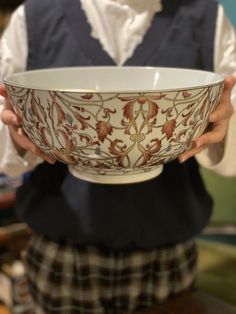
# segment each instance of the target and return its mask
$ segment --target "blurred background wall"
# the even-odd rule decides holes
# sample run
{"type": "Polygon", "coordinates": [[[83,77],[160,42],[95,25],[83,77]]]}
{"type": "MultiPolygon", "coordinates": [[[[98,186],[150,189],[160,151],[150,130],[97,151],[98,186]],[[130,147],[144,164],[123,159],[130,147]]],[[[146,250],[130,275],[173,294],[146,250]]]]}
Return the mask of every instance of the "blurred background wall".
{"type": "Polygon", "coordinates": [[[219,2],[223,4],[227,14],[233,23],[236,28],[236,0],[219,0],[219,2]]]}
{"type": "Polygon", "coordinates": [[[23,0],[0,0],[0,35],[7,24],[11,13],[15,8],[23,2],[23,0]]]}

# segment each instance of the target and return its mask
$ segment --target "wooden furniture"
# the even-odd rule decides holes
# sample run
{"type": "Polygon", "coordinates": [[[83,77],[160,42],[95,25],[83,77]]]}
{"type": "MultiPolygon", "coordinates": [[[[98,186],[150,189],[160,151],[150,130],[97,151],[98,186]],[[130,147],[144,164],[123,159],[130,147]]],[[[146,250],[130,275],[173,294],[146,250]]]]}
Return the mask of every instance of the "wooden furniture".
{"type": "Polygon", "coordinates": [[[11,314],[9,310],[3,305],[0,305],[0,314],[11,314]]]}
{"type": "Polygon", "coordinates": [[[24,1],[22,0],[0,0],[0,35],[1,35],[8,23],[12,12],[16,8],[24,1]]]}
{"type": "Polygon", "coordinates": [[[23,3],[24,0],[1,0],[0,3],[0,10],[7,10],[11,11],[13,10],[22,3],[23,3]]]}
{"type": "Polygon", "coordinates": [[[3,209],[7,208],[12,207],[15,205],[15,192],[9,191],[8,193],[0,194],[0,210],[3,209]]]}
{"type": "Polygon", "coordinates": [[[236,314],[236,309],[225,303],[219,299],[200,291],[195,291],[193,292],[184,293],[177,297],[175,297],[169,301],[161,305],[152,308],[142,312],[136,313],[137,314],[236,314]]]}

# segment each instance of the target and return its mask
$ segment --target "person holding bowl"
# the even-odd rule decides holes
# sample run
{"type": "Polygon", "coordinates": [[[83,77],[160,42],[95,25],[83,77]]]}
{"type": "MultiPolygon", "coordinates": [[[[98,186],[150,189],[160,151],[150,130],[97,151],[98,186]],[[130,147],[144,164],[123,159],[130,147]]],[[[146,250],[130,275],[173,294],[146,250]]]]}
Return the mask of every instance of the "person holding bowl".
{"type": "Polygon", "coordinates": [[[1,43],[1,78],[20,71],[54,67],[111,65],[124,66],[132,65],[188,68],[213,71],[226,76],[224,91],[216,110],[211,115],[208,131],[197,139],[193,148],[165,166],[163,173],[155,179],[145,182],[127,185],[98,185],[79,180],[68,173],[67,166],[43,154],[23,133],[19,119],[13,112],[3,86],[0,93],[5,99],[1,115],[0,139],[1,147],[7,147],[0,152],[0,171],[10,176],[30,171],[17,193],[16,210],[19,217],[28,224],[33,231],[33,235],[25,254],[25,263],[31,290],[37,313],[78,313],[82,314],[131,313],[154,305],[193,287],[196,276],[197,248],[194,239],[207,224],[212,212],[212,201],[205,188],[199,170],[199,163],[221,174],[236,175],[235,155],[236,145],[229,136],[236,132],[235,128],[232,102],[236,99],[234,90],[236,69],[236,46],[235,33],[221,6],[215,0],[162,0],[96,0],[92,1],[64,0],[28,0],[14,12],[1,43]]]}

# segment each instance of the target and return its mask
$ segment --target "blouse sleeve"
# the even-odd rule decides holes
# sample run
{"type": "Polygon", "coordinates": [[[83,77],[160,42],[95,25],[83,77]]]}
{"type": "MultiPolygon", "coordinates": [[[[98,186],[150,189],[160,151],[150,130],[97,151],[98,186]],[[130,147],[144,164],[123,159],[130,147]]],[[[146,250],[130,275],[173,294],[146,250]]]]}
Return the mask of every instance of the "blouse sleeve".
{"type": "MultiPolygon", "coordinates": [[[[1,38],[0,45],[0,82],[7,76],[17,72],[23,71],[26,69],[27,55],[27,31],[26,27],[24,6],[22,5],[16,9],[12,16],[8,26],[1,38]]],[[[34,168],[39,163],[43,161],[28,151],[23,158],[20,157],[11,139],[10,133],[7,126],[5,126],[0,120],[0,172],[10,176],[14,176],[19,175],[34,168]]],[[[3,100],[1,97],[0,102],[0,113],[3,107],[3,100]]]]}
{"type": "MultiPolygon", "coordinates": [[[[202,166],[212,170],[219,175],[228,176],[236,176],[236,105],[236,88],[234,88],[232,92],[232,101],[235,111],[230,121],[228,131],[224,142],[209,146],[195,157],[202,166]]],[[[236,76],[236,36],[234,28],[226,16],[223,7],[219,6],[216,28],[215,43],[214,66],[214,71],[224,76],[231,75],[236,76]]]]}

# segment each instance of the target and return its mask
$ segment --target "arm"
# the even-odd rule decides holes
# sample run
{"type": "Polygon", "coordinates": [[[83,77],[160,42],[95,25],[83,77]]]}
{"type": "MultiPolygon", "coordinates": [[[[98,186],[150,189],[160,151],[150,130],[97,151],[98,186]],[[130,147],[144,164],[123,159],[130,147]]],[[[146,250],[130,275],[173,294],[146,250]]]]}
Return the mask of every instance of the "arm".
{"type": "MultiPolygon", "coordinates": [[[[203,166],[221,175],[228,176],[236,176],[236,102],[236,87],[234,87],[231,94],[231,100],[234,108],[234,112],[229,122],[227,134],[222,142],[218,144],[212,145],[201,152],[197,157],[198,162],[203,166]]],[[[223,7],[220,5],[218,14],[217,29],[215,43],[216,48],[215,51],[215,58],[214,63],[216,72],[225,75],[232,75],[236,76],[236,36],[235,31],[229,20],[225,17],[223,7]]]]}
{"type": "MultiPolygon", "coordinates": [[[[0,101],[0,111],[1,115],[0,124],[0,172],[12,176],[21,174],[33,168],[43,160],[38,157],[44,157],[44,156],[33,143],[30,142],[24,135],[20,126],[16,115],[14,114],[8,101],[2,98],[0,101]]],[[[9,25],[2,37],[0,45],[0,78],[4,79],[7,76],[13,73],[23,71],[26,69],[27,55],[27,32],[26,28],[24,7],[20,6],[13,14],[9,25]]],[[[4,87],[0,87],[0,95],[6,98],[6,92],[4,87]]]]}
{"type": "Polygon", "coordinates": [[[215,72],[219,73],[226,77],[224,93],[217,108],[210,118],[210,129],[196,141],[194,148],[181,156],[180,161],[184,161],[195,154],[196,158],[201,165],[213,170],[222,175],[236,175],[236,163],[232,159],[230,167],[229,165],[229,157],[232,157],[236,155],[236,143],[233,139],[232,134],[236,134],[235,124],[236,122],[236,112],[233,113],[233,108],[232,103],[236,105],[236,89],[234,86],[236,82],[236,39],[235,30],[224,14],[223,6],[219,6],[217,22],[216,26],[214,62],[215,72]],[[227,164],[225,157],[227,154],[227,164]],[[223,169],[226,164],[227,168],[223,169]]]}

